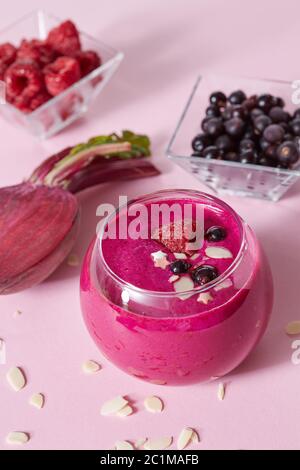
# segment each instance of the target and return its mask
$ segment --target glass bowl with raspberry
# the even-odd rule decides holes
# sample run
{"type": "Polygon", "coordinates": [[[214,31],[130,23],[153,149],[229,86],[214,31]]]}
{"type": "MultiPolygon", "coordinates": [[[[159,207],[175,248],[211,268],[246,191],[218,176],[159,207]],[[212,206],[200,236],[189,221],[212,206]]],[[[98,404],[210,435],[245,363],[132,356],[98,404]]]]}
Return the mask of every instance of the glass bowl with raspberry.
{"type": "Polygon", "coordinates": [[[87,111],[92,101],[102,90],[121,62],[123,54],[104,44],[98,40],[78,30],[74,22],[69,19],[62,21],[42,11],[37,11],[25,17],[0,33],[0,85],[1,99],[0,112],[2,116],[11,122],[26,128],[32,134],[41,138],[46,138],[60,131],[78,118],[87,111]]]}

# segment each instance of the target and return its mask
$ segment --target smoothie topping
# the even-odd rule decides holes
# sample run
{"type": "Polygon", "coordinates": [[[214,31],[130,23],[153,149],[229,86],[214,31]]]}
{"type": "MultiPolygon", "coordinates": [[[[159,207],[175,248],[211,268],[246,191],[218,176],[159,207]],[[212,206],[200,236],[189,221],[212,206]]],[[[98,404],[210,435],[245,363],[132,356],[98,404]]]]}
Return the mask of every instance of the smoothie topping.
{"type": "MultiPolygon", "coordinates": [[[[191,290],[194,288],[194,284],[192,280],[189,276],[182,276],[179,280],[174,283],[174,287],[176,292],[180,293],[191,290]]],[[[184,295],[183,295],[179,298],[185,299],[189,297],[190,296],[184,295]]]]}
{"type": "Polygon", "coordinates": [[[197,301],[206,305],[213,300],[213,299],[212,295],[208,292],[203,292],[205,293],[200,293],[197,299],[197,301]]]}
{"type": "Polygon", "coordinates": [[[230,278],[226,279],[219,284],[214,287],[214,290],[217,291],[223,290],[223,289],[231,287],[233,284],[233,283],[230,278]]]}
{"type": "Polygon", "coordinates": [[[144,401],[144,405],[146,410],[152,413],[159,413],[163,411],[164,406],[162,401],[159,397],[153,396],[148,396],[144,401]]]}
{"type": "Polygon", "coordinates": [[[161,226],[152,233],[152,239],[157,240],[167,248],[173,253],[188,253],[189,255],[189,250],[187,249],[187,245],[194,237],[194,231],[195,229],[193,221],[189,221],[185,220],[183,224],[182,221],[175,222],[161,226]]]}
{"type": "Polygon", "coordinates": [[[220,259],[228,259],[233,257],[232,253],[226,248],[221,247],[217,247],[213,246],[215,247],[207,247],[205,251],[205,253],[209,258],[220,259]]]}
{"type": "Polygon", "coordinates": [[[207,230],[205,234],[205,238],[209,241],[213,242],[217,242],[225,239],[226,237],[226,231],[223,227],[217,226],[213,226],[208,229],[207,230]]]}
{"type": "Polygon", "coordinates": [[[151,256],[154,262],[155,267],[158,267],[164,269],[170,264],[168,260],[167,259],[167,254],[164,252],[160,250],[159,251],[152,253],[151,256]]]}
{"type": "Polygon", "coordinates": [[[179,276],[177,275],[173,275],[169,278],[169,282],[172,283],[178,280],[179,278],[179,276]]]}
{"type": "Polygon", "coordinates": [[[187,258],[187,255],[184,253],[174,253],[174,257],[179,260],[181,259],[182,260],[187,258]]]}
{"type": "Polygon", "coordinates": [[[175,274],[180,274],[188,272],[191,266],[191,264],[186,261],[182,260],[178,260],[172,263],[171,263],[170,267],[171,271],[175,274]]]}
{"type": "Polygon", "coordinates": [[[213,266],[207,265],[202,265],[195,268],[192,272],[192,278],[194,282],[198,285],[203,285],[217,278],[218,277],[218,273],[217,269],[213,266]]]}

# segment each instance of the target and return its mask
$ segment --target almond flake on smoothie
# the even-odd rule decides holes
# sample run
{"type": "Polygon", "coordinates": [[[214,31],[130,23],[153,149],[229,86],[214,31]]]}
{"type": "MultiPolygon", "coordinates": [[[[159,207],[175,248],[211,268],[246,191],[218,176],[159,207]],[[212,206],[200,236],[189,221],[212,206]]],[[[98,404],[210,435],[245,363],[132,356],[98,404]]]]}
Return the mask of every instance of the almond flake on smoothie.
{"type": "Polygon", "coordinates": [[[172,275],[169,279],[168,281],[171,283],[173,283],[179,279],[179,276],[177,275],[172,275]]]}
{"type": "Polygon", "coordinates": [[[214,247],[207,247],[205,251],[205,253],[209,258],[220,259],[226,259],[233,258],[233,254],[226,248],[222,247],[218,247],[212,246],[214,247]]]}
{"type": "Polygon", "coordinates": [[[189,276],[182,276],[180,279],[173,284],[175,291],[182,295],[178,295],[178,296],[181,300],[185,300],[195,294],[192,293],[186,294],[183,293],[186,291],[190,291],[194,288],[194,284],[192,280],[189,276]]]}
{"type": "Polygon", "coordinates": [[[204,293],[200,293],[197,299],[197,301],[206,305],[213,300],[213,296],[208,292],[202,292],[204,293]]]}
{"type": "Polygon", "coordinates": [[[226,279],[220,283],[215,286],[214,289],[215,291],[219,291],[224,289],[227,288],[231,287],[233,284],[233,283],[230,278],[226,279]]]}
{"type": "Polygon", "coordinates": [[[174,257],[179,260],[182,259],[187,259],[187,255],[184,253],[174,253],[174,257]]]}

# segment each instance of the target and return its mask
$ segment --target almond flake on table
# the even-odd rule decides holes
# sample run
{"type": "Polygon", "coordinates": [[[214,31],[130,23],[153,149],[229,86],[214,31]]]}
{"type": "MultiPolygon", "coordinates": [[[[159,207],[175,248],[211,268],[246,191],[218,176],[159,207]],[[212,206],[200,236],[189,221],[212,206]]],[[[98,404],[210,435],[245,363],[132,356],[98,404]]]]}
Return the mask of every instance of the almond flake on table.
{"type": "Polygon", "coordinates": [[[40,393],[36,393],[32,395],[29,400],[29,404],[39,409],[43,408],[45,401],[44,395],[40,393]]]}
{"type": "Polygon", "coordinates": [[[192,443],[198,443],[200,442],[200,438],[198,433],[194,430],[193,429],[192,439],[192,443]]]}
{"type": "Polygon", "coordinates": [[[147,439],[145,438],[141,438],[137,439],[134,443],[134,444],[137,449],[142,448],[145,443],[147,439]]]}
{"type": "Polygon", "coordinates": [[[225,385],[224,383],[220,383],[218,386],[218,391],[217,395],[219,400],[222,401],[224,400],[225,396],[225,385]]]}
{"type": "Polygon", "coordinates": [[[179,276],[177,275],[173,275],[169,278],[168,282],[169,280],[169,283],[173,283],[179,279],[179,276]]]}
{"type": "Polygon", "coordinates": [[[195,260],[201,255],[199,253],[197,253],[193,254],[190,258],[191,260],[195,260]]]}
{"type": "Polygon", "coordinates": [[[115,449],[118,450],[124,451],[127,450],[134,450],[134,449],[133,445],[129,442],[125,440],[123,441],[116,441],[115,445],[115,449]]]}
{"type": "Polygon", "coordinates": [[[147,411],[151,412],[152,413],[159,413],[163,411],[164,405],[162,401],[159,397],[153,396],[148,396],[144,401],[144,405],[147,411]]]}
{"type": "Polygon", "coordinates": [[[128,400],[121,396],[118,396],[104,403],[101,408],[101,415],[106,416],[114,415],[115,414],[119,412],[123,408],[128,405],[128,400]]]}
{"type": "Polygon", "coordinates": [[[291,335],[296,335],[300,334],[300,320],[295,320],[297,321],[293,321],[287,324],[285,328],[286,334],[291,335]]]}
{"type": "Polygon", "coordinates": [[[197,299],[197,301],[206,305],[213,300],[213,299],[212,295],[208,292],[203,292],[205,293],[200,293],[197,299]]]}
{"type": "Polygon", "coordinates": [[[6,345],[4,340],[2,339],[0,339],[0,364],[2,365],[6,364],[6,345]]]}
{"type": "Polygon", "coordinates": [[[229,279],[226,279],[220,283],[215,286],[214,289],[215,291],[219,291],[223,289],[231,287],[233,285],[232,281],[228,278],[229,279]]]}
{"type": "Polygon", "coordinates": [[[93,374],[99,371],[101,368],[100,364],[93,360],[88,360],[82,364],[82,370],[87,374],[93,374]]]}
{"type": "Polygon", "coordinates": [[[231,252],[226,248],[222,247],[217,247],[213,246],[215,247],[207,247],[205,251],[205,253],[209,258],[220,259],[226,259],[233,258],[233,256],[231,252]]]}
{"type": "Polygon", "coordinates": [[[70,254],[67,259],[67,262],[68,266],[72,267],[76,267],[80,265],[80,261],[78,255],[74,254],[70,254]]]}
{"type": "Polygon", "coordinates": [[[16,391],[20,391],[26,384],[26,379],[24,374],[22,370],[18,367],[13,367],[7,372],[6,377],[8,382],[12,389],[16,391]]]}
{"type": "Polygon", "coordinates": [[[179,260],[186,259],[187,259],[187,255],[184,253],[174,253],[174,257],[179,260]]]}
{"type": "Polygon", "coordinates": [[[30,438],[28,433],[17,431],[13,431],[15,432],[11,432],[7,435],[6,440],[7,443],[13,445],[20,445],[24,444],[28,442],[30,438]]]}
{"type": "Polygon", "coordinates": [[[177,449],[182,450],[186,448],[192,441],[193,443],[193,436],[195,432],[192,428],[188,427],[184,427],[186,428],[183,428],[177,440],[177,449]]]}
{"type": "Polygon", "coordinates": [[[163,438],[159,438],[147,439],[147,440],[144,445],[144,449],[149,450],[163,450],[168,448],[172,444],[173,438],[171,437],[161,437],[163,438]]]}
{"type": "Polygon", "coordinates": [[[117,412],[117,416],[124,417],[130,416],[133,412],[133,408],[130,405],[126,405],[126,406],[122,408],[122,409],[117,412]]]}

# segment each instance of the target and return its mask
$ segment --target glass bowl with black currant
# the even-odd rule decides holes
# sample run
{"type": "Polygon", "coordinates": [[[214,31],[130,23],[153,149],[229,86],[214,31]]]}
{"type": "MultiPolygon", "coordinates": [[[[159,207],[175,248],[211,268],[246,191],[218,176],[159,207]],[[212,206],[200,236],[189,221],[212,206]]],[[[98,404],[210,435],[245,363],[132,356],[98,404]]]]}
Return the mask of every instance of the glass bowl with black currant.
{"type": "Polygon", "coordinates": [[[289,82],[249,79],[232,79],[231,77],[207,76],[199,77],[169,144],[167,151],[168,156],[178,164],[192,173],[202,182],[220,193],[253,197],[278,201],[300,176],[300,102],[295,104],[295,98],[291,93],[291,86],[289,82]]]}

